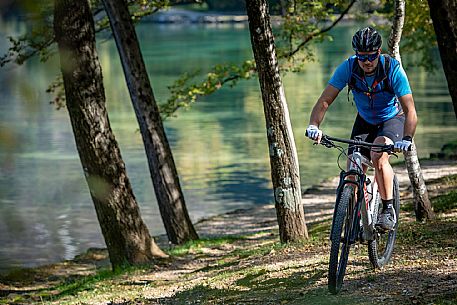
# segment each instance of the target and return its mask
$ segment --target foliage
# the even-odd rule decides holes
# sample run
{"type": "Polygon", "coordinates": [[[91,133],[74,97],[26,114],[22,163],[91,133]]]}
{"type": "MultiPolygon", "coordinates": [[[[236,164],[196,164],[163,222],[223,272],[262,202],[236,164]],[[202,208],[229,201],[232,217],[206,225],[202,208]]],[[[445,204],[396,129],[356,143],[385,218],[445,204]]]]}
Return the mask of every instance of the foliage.
{"type": "MultiPolygon", "coordinates": [[[[0,57],[0,68],[8,63],[15,63],[20,65],[33,56],[38,55],[42,61],[46,61],[49,57],[55,53],[53,26],[52,22],[53,18],[53,1],[47,0],[39,5],[27,6],[28,12],[28,17],[26,21],[28,29],[25,33],[16,38],[9,36],[10,47],[7,53],[0,57]]],[[[132,18],[136,22],[142,18],[151,14],[170,5],[170,0],[135,0],[129,2],[132,18]]],[[[105,30],[110,26],[107,17],[103,14],[99,16],[103,9],[100,0],[90,0],[90,2],[96,24],[96,33],[105,30]]]]}
{"type": "Polygon", "coordinates": [[[211,72],[206,73],[206,79],[198,83],[192,83],[191,81],[198,75],[199,71],[195,71],[191,73],[185,73],[169,87],[171,95],[166,103],[160,105],[160,111],[163,118],[166,118],[173,115],[180,108],[186,108],[196,101],[198,97],[208,95],[214,92],[226,84],[233,86],[241,79],[249,79],[255,74],[255,62],[252,60],[247,60],[239,66],[227,64],[228,65],[216,65],[211,72]]]}
{"type": "MultiPolygon", "coordinates": [[[[286,12],[281,25],[275,29],[277,52],[281,71],[300,71],[305,63],[313,60],[313,52],[310,46],[310,42],[320,42],[326,39],[331,40],[329,32],[342,18],[354,4],[355,0],[321,0],[307,1],[303,0],[289,1],[269,0],[274,12],[286,12]]],[[[160,105],[162,117],[166,118],[173,115],[178,109],[190,107],[199,97],[211,94],[226,85],[234,86],[239,80],[252,78],[255,74],[255,61],[247,60],[240,64],[219,64],[210,69],[202,80],[196,80],[202,73],[198,70],[184,74],[169,87],[170,96],[166,102],[160,105]]],[[[426,66],[429,70],[437,66],[433,62],[433,50],[430,45],[436,44],[432,24],[428,12],[428,6],[426,1],[414,0],[407,3],[407,15],[402,43],[403,51],[418,54],[413,56],[414,62],[406,60],[406,65],[410,64],[426,66]]],[[[32,30],[17,38],[9,37],[11,46],[7,54],[0,58],[0,67],[9,62],[20,64],[32,56],[39,55],[43,61],[53,54],[54,39],[50,22],[52,9],[48,6],[42,9],[40,14],[42,22],[41,26],[34,25],[32,30]]],[[[203,1],[169,0],[135,0],[129,2],[132,18],[136,23],[146,16],[171,5],[195,3],[202,3],[203,1]]],[[[358,5],[375,15],[380,15],[391,19],[392,11],[392,4],[386,0],[379,2],[368,0],[358,5]]],[[[103,10],[99,0],[91,0],[92,7],[96,22],[97,33],[110,27],[106,16],[102,14],[103,10]]],[[[47,91],[54,94],[54,103],[58,109],[65,105],[65,96],[62,89],[61,78],[57,78],[49,87],[47,91]]],[[[245,6],[242,2],[212,1],[205,1],[209,9],[220,9],[224,6],[238,9],[245,6]]]]}
{"type": "MultiPolygon", "coordinates": [[[[296,8],[291,7],[280,29],[277,43],[278,47],[278,58],[281,63],[281,71],[295,71],[300,70],[301,66],[304,62],[312,60],[313,56],[311,49],[306,45],[313,40],[321,41],[325,38],[331,39],[326,33],[336,25],[354,4],[355,0],[349,1],[332,0],[327,2],[298,0],[296,3],[296,8]],[[342,12],[338,15],[334,15],[335,12],[342,12]]],[[[198,97],[211,94],[219,89],[224,85],[228,83],[232,86],[242,79],[248,79],[254,76],[256,72],[254,60],[248,60],[237,66],[232,64],[218,65],[214,66],[207,74],[206,78],[199,82],[193,81],[199,72],[197,71],[185,74],[170,87],[171,96],[166,103],[160,106],[162,116],[165,118],[170,116],[182,107],[188,107],[197,100],[198,97]]]]}
{"type": "MultiPolygon", "coordinates": [[[[405,14],[406,14],[401,41],[401,52],[409,55],[403,56],[402,61],[404,66],[422,67],[431,72],[435,71],[438,67],[438,59],[436,47],[437,43],[432,21],[430,15],[427,1],[419,0],[406,1],[405,14]]],[[[393,7],[389,10],[380,10],[377,13],[390,21],[393,17],[393,7]]],[[[383,0],[383,7],[389,7],[391,1],[383,0]]],[[[381,27],[386,31],[390,31],[390,23],[381,27]]]]}
{"type": "Polygon", "coordinates": [[[293,51],[300,47],[304,41],[309,41],[309,36],[314,36],[318,42],[323,40],[329,34],[321,30],[327,27],[328,23],[336,20],[341,13],[343,11],[348,7],[352,6],[355,1],[334,0],[326,1],[313,1],[298,0],[291,2],[287,10],[288,14],[284,18],[284,22],[281,27],[279,33],[280,41],[277,42],[279,46],[284,45],[287,51],[283,50],[278,53],[291,56],[293,51]],[[313,33],[319,33],[318,35],[313,33]]]}
{"type": "Polygon", "coordinates": [[[66,97],[65,98],[65,93],[63,89],[63,78],[61,74],[59,74],[55,79],[48,87],[46,91],[47,93],[51,93],[54,97],[50,104],[54,104],[57,110],[61,109],[61,108],[65,107],[66,97]]]}
{"type": "Polygon", "coordinates": [[[432,21],[429,12],[429,8],[427,1],[415,0],[412,1],[406,1],[406,15],[404,29],[404,35],[402,38],[402,51],[411,54],[417,54],[418,59],[413,56],[404,57],[406,59],[410,58],[413,60],[406,60],[406,65],[425,67],[429,71],[434,71],[439,63],[436,58],[436,47],[437,43],[432,21]]]}
{"type": "Polygon", "coordinates": [[[7,53],[0,57],[0,67],[1,67],[8,63],[13,62],[17,64],[22,64],[28,59],[33,56],[38,55],[41,61],[46,61],[52,53],[50,47],[54,41],[54,37],[52,27],[52,2],[48,1],[44,1],[41,5],[25,5],[25,9],[29,10],[28,13],[28,17],[26,21],[27,33],[16,38],[11,36],[7,37],[10,43],[10,47],[7,53]]]}
{"type": "MultiPolygon", "coordinates": [[[[10,44],[8,52],[0,57],[0,67],[10,63],[21,65],[27,60],[37,55],[43,63],[56,53],[55,43],[53,29],[53,10],[52,1],[44,1],[43,3],[25,6],[30,16],[26,20],[27,28],[26,32],[16,38],[11,36],[8,37],[10,44]]],[[[167,7],[172,3],[181,3],[181,1],[161,0],[136,0],[129,1],[129,5],[133,21],[138,22],[143,18],[154,13],[159,10],[167,7]]],[[[109,21],[105,14],[100,14],[104,11],[100,0],[90,0],[90,2],[96,25],[96,33],[109,29],[109,21]]],[[[53,94],[53,99],[52,103],[59,109],[65,106],[65,94],[63,90],[63,84],[62,77],[59,75],[48,87],[46,91],[53,94]]]]}
{"type": "MultiPolygon", "coordinates": [[[[355,1],[334,0],[326,1],[308,1],[300,0],[295,2],[294,7],[289,7],[282,27],[278,36],[278,58],[282,61],[281,71],[298,71],[305,62],[312,60],[313,56],[311,49],[307,48],[306,44],[314,39],[321,41],[327,36],[326,32],[330,30],[336,23],[334,13],[341,12],[340,18],[345,14],[355,1]],[[329,21],[335,21],[329,26],[325,27],[329,21]]],[[[180,108],[187,108],[200,97],[211,94],[227,84],[233,87],[240,79],[248,79],[255,75],[255,61],[247,60],[238,65],[228,64],[216,65],[206,73],[206,77],[200,81],[195,80],[200,71],[194,71],[183,75],[169,87],[170,93],[169,99],[160,106],[163,119],[170,116],[180,108]]],[[[0,59],[0,66],[10,62],[21,64],[29,58],[37,54],[41,55],[42,60],[46,60],[53,52],[54,39],[51,25],[49,21],[45,26],[36,28],[34,32],[28,32],[17,39],[11,38],[12,46],[7,54],[0,59]]],[[[132,18],[136,23],[142,18],[168,6],[174,4],[198,2],[199,1],[141,0],[129,1],[132,18]]],[[[59,109],[65,105],[65,97],[62,87],[62,80],[59,76],[48,88],[47,92],[54,94],[53,104],[59,109]]],[[[97,33],[106,29],[109,25],[106,16],[97,17],[102,11],[100,0],[91,0],[92,7],[96,22],[97,33]]],[[[50,20],[52,9],[43,9],[44,20],[50,20]]],[[[280,4],[273,0],[269,2],[277,9],[280,4]]],[[[293,2],[286,1],[289,5],[293,2]]]]}

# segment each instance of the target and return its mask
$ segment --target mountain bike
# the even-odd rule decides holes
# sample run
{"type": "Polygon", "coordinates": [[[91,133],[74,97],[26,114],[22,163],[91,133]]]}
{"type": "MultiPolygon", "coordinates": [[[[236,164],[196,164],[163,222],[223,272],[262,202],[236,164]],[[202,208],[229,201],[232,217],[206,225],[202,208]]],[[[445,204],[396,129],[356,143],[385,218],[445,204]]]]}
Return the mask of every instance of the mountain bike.
{"type": "Polygon", "coordinates": [[[377,218],[382,209],[382,205],[375,176],[372,180],[366,176],[362,166],[373,168],[372,163],[360,153],[360,148],[364,147],[376,152],[386,152],[394,155],[394,145],[375,144],[362,141],[358,139],[352,140],[342,139],[323,135],[320,143],[328,148],[337,148],[340,152],[337,162],[341,170],[330,236],[331,244],[328,277],[328,289],[333,294],[337,294],[341,289],[346,270],[350,247],[357,242],[367,244],[369,260],[374,268],[381,268],[387,264],[391,258],[397,233],[400,203],[399,194],[399,182],[394,174],[393,187],[393,194],[396,223],[392,230],[386,231],[376,227],[377,218]],[[333,142],[347,143],[355,147],[352,155],[348,156],[346,150],[333,142]],[[347,171],[340,166],[339,161],[342,155],[346,156],[350,165],[347,171]]]}

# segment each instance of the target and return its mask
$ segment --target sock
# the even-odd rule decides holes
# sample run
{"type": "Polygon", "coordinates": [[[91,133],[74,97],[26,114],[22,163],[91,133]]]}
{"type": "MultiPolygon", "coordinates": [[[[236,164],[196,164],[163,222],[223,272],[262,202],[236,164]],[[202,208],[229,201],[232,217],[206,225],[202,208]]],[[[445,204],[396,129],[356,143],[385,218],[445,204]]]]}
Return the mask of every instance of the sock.
{"type": "Polygon", "coordinates": [[[386,200],[382,199],[383,209],[384,210],[386,210],[388,208],[392,208],[393,204],[393,199],[386,200]]]}

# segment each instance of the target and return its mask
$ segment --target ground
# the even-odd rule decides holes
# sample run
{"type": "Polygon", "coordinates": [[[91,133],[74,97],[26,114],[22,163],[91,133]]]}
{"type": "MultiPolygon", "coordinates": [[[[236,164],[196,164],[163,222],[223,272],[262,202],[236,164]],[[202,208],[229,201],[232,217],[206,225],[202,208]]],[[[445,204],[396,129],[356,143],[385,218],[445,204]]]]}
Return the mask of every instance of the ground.
{"type": "Polygon", "coordinates": [[[306,191],[303,199],[310,236],[309,240],[299,243],[283,245],[278,242],[278,233],[274,206],[264,206],[253,209],[236,211],[204,220],[195,225],[203,240],[182,247],[170,248],[162,236],[157,238],[158,243],[171,254],[171,258],[153,265],[136,267],[114,273],[109,270],[105,249],[93,249],[73,260],[39,268],[18,270],[0,279],[0,304],[26,304],[30,303],[47,304],[457,304],[457,197],[455,191],[457,184],[457,162],[426,161],[420,164],[438,217],[434,220],[426,223],[416,223],[413,212],[406,207],[412,196],[406,171],[402,166],[396,167],[404,206],[400,217],[401,221],[392,262],[382,270],[373,270],[368,260],[366,245],[357,245],[351,249],[349,264],[342,291],[337,296],[327,293],[327,275],[329,244],[328,237],[334,201],[334,192],[338,178],[330,179],[306,191]]]}

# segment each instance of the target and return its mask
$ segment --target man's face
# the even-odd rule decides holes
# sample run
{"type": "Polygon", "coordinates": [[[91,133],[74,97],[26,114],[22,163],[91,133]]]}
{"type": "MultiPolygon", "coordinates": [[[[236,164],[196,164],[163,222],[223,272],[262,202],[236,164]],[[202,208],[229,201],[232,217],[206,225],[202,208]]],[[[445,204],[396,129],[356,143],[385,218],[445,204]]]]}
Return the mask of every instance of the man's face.
{"type": "Polygon", "coordinates": [[[379,61],[380,48],[376,51],[372,52],[357,52],[356,54],[358,59],[358,63],[361,68],[363,69],[366,74],[370,74],[374,73],[376,68],[379,61]]]}

